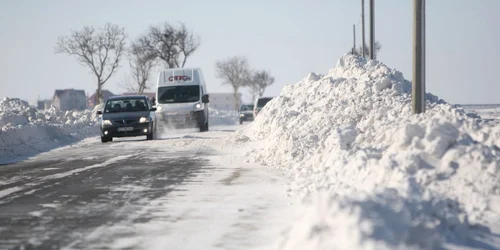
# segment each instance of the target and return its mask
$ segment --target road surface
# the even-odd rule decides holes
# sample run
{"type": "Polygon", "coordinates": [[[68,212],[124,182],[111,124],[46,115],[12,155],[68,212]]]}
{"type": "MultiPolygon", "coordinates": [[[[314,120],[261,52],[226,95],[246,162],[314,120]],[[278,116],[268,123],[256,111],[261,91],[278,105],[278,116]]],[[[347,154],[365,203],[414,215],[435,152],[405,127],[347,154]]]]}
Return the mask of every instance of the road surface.
{"type": "Polygon", "coordinates": [[[195,133],[149,142],[140,138],[136,140],[119,140],[111,143],[103,144],[95,138],[67,147],[42,154],[33,159],[0,167],[0,249],[246,249],[271,248],[285,223],[283,213],[289,210],[283,187],[283,180],[269,170],[244,163],[240,156],[222,153],[209,146],[232,131],[220,130],[201,134],[195,133]]]}

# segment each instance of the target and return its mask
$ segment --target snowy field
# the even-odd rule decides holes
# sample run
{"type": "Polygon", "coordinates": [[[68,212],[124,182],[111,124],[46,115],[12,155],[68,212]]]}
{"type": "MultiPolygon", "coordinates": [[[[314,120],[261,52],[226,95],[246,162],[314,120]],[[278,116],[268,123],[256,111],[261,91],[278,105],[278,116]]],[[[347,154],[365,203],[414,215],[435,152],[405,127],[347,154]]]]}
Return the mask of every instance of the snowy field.
{"type": "Polygon", "coordinates": [[[464,109],[468,112],[472,112],[478,115],[483,119],[488,121],[492,125],[499,125],[500,123],[500,104],[494,105],[496,104],[492,104],[490,105],[461,105],[463,109],[464,109]]]}
{"type": "MultiPolygon", "coordinates": [[[[312,73],[294,85],[286,86],[278,96],[266,105],[254,122],[243,126],[235,126],[238,117],[233,113],[212,112],[211,131],[207,133],[188,131],[160,135],[164,140],[152,141],[134,141],[134,145],[159,149],[163,147],[212,149],[220,153],[210,157],[212,161],[227,165],[242,164],[259,169],[253,175],[253,182],[275,171],[288,179],[283,196],[289,196],[297,214],[283,213],[280,218],[258,217],[263,221],[278,219],[256,231],[251,239],[256,240],[268,230],[275,235],[273,249],[500,249],[500,142],[499,107],[455,106],[427,93],[426,114],[411,115],[411,85],[401,73],[377,61],[368,61],[354,56],[344,56],[338,60],[336,66],[324,74],[312,73]],[[275,232],[284,226],[287,228],[279,235],[275,232]]],[[[51,115],[54,111],[41,112],[25,107],[20,109],[6,108],[13,100],[5,99],[0,106],[3,127],[0,136],[0,161],[14,159],[62,145],[60,141],[73,142],[89,137],[76,145],[97,142],[97,137],[92,137],[97,121],[89,112],[51,115]]],[[[131,230],[138,238],[129,237],[115,244],[127,247],[127,243],[142,242],[145,250],[157,243],[174,244],[176,238],[161,238],[161,229],[166,227],[160,225],[147,225],[131,230]]],[[[235,232],[221,224],[210,231],[196,231],[197,212],[193,212],[192,220],[180,226],[178,236],[196,234],[200,242],[208,242],[219,232],[229,235],[235,232]]],[[[241,195],[250,189],[254,191],[264,187],[248,185],[224,194],[237,203],[263,198],[250,191],[248,195],[241,195]]],[[[195,206],[192,199],[186,197],[172,202],[173,210],[180,204],[195,206]]],[[[193,193],[203,192],[204,186],[195,186],[193,193]]],[[[157,208],[157,204],[147,204],[144,209],[157,208]]],[[[213,202],[199,204],[212,209],[213,202]]],[[[65,148],[58,148],[48,153],[61,152],[65,148]]],[[[110,143],[110,147],[117,147],[118,143],[110,143]]],[[[235,214],[227,214],[235,220],[235,214]]],[[[213,217],[215,221],[223,217],[213,217]]]]}

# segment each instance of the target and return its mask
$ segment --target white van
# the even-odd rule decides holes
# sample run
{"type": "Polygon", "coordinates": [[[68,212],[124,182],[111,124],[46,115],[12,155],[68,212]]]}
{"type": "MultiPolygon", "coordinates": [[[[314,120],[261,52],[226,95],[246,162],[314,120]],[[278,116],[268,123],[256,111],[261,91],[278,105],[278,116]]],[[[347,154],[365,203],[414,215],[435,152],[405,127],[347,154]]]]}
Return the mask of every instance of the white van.
{"type": "Polygon", "coordinates": [[[160,72],[157,80],[156,99],[156,106],[157,110],[155,114],[158,121],[158,125],[165,123],[170,127],[178,128],[195,127],[199,128],[200,132],[208,131],[209,112],[208,108],[209,98],[205,81],[201,68],[174,68],[160,72]]]}

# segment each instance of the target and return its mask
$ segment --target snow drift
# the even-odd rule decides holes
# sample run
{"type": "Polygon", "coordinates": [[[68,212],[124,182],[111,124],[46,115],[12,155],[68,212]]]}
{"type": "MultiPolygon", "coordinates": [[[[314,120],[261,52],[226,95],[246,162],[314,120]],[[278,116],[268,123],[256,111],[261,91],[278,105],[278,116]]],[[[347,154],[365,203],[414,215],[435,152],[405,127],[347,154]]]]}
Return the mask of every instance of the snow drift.
{"type": "Polygon", "coordinates": [[[398,71],[389,68],[381,62],[346,55],[325,75],[311,74],[297,84],[285,87],[280,95],[267,104],[253,123],[238,131],[232,140],[239,143],[253,141],[256,146],[248,155],[256,162],[283,169],[291,179],[290,191],[305,202],[303,209],[281,241],[280,249],[433,249],[449,244],[472,246],[477,236],[488,232],[488,226],[500,221],[500,127],[482,126],[481,120],[427,93],[427,112],[420,115],[411,115],[411,83],[398,71]]]}
{"type": "Polygon", "coordinates": [[[236,125],[239,121],[239,114],[237,111],[221,110],[216,109],[212,108],[209,108],[209,122],[210,126],[231,125],[236,125]]]}
{"type": "Polygon", "coordinates": [[[97,136],[98,132],[97,119],[95,114],[95,110],[60,112],[53,107],[47,110],[37,110],[36,108],[30,107],[28,103],[17,98],[4,98],[0,103],[0,163],[4,163],[32,155],[55,148],[59,146],[74,142],[90,136],[97,136]]]}

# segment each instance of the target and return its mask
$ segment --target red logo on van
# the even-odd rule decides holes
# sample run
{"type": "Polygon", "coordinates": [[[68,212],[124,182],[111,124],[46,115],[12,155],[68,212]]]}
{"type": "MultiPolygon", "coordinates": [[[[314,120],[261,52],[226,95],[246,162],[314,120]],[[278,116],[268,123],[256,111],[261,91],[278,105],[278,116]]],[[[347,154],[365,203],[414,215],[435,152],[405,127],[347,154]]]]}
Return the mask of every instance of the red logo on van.
{"type": "Polygon", "coordinates": [[[172,82],[175,81],[187,81],[191,80],[191,77],[185,76],[171,76],[167,79],[172,82]]]}

